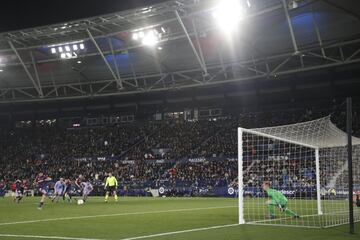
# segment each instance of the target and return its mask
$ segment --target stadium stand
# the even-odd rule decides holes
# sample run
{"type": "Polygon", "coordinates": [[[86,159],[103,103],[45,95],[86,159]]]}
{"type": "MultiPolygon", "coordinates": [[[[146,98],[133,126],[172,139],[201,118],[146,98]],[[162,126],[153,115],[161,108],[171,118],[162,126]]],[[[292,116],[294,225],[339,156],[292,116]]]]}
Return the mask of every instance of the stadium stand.
{"type": "MultiPolygon", "coordinates": [[[[81,173],[95,185],[95,194],[103,194],[103,180],[107,171],[112,170],[120,181],[120,190],[123,195],[146,195],[146,189],[166,186],[171,189],[170,195],[201,195],[201,188],[222,187],[230,186],[237,178],[237,137],[236,132],[237,126],[252,127],[271,126],[309,120],[326,115],[326,111],[318,111],[315,115],[310,109],[305,111],[263,112],[220,117],[215,119],[205,119],[197,121],[173,120],[138,122],[117,125],[75,128],[65,128],[61,126],[51,126],[5,129],[0,130],[0,147],[1,151],[0,178],[7,186],[17,178],[28,180],[30,189],[36,173],[40,171],[44,171],[55,179],[62,177],[74,179],[81,173]]],[[[266,164],[254,160],[247,168],[245,175],[245,187],[259,186],[265,177],[255,173],[262,172],[273,172],[277,179],[272,179],[275,185],[286,187],[306,186],[313,187],[315,183],[314,176],[314,166],[309,166],[305,169],[297,167],[299,159],[293,158],[293,170],[288,171],[280,165],[274,169],[274,163],[270,161],[266,164]],[[297,175],[307,176],[298,180],[297,175]]],[[[355,112],[354,119],[354,135],[359,135],[360,120],[355,112]]],[[[249,145],[247,157],[256,159],[256,149],[249,145]]]]}

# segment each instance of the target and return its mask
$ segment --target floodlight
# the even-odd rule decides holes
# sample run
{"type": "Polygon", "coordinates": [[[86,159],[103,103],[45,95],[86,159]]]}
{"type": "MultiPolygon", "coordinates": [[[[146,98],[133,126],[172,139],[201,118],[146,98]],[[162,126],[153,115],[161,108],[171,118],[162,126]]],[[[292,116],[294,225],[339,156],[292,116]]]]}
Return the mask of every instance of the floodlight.
{"type": "Polygon", "coordinates": [[[83,62],[79,60],[78,59],[77,63],[80,64],[83,62]]]}
{"type": "Polygon", "coordinates": [[[138,40],[139,36],[138,33],[133,33],[132,36],[133,41],[134,40],[138,40]]]}
{"type": "Polygon", "coordinates": [[[161,30],[164,34],[166,32],[164,27],[161,27],[161,30]]]}
{"type": "Polygon", "coordinates": [[[158,42],[158,38],[154,32],[154,31],[150,30],[152,31],[148,31],[146,35],[144,37],[142,41],[142,44],[149,46],[153,46],[158,42]]]}
{"type": "Polygon", "coordinates": [[[66,57],[66,54],[65,53],[61,53],[60,57],[63,59],[67,58],[66,57]]]}
{"type": "Polygon", "coordinates": [[[160,50],[164,49],[160,46],[156,49],[160,50]]]}
{"type": "Polygon", "coordinates": [[[75,44],[72,46],[74,51],[78,50],[78,46],[79,45],[75,44]]]}
{"type": "Polygon", "coordinates": [[[145,35],[143,31],[142,31],[140,32],[139,33],[139,38],[144,38],[144,34],[145,35]]]}
{"type": "Polygon", "coordinates": [[[51,48],[51,52],[52,54],[56,54],[56,48],[51,48]]]}
{"type": "Polygon", "coordinates": [[[58,47],[58,50],[61,54],[63,52],[63,48],[62,47],[58,47]]]}
{"type": "Polygon", "coordinates": [[[85,48],[83,43],[82,43],[79,45],[80,49],[84,49],[85,48]]]}
{"type": "Polygon", "coordinates": [[[71,58],[72,56],[72,54],[68,52],[66,53],[66,57],[71,58]]]}
{"type": "Polygon", "coordinates": [[[0,72],[3,72],[3,69],[0,69],[0,72]]]}
{"type": "Polygon", "coordinates": [[[65,46],[65,50],[68,52],[70,52],[70,46],[66,45],[68,46],[65,46]]]}
{"type": "Polygon", "coordinates": [[[294,0],[295,1],[290,1],[288,4],[289,9],[296,9],[298,7],[298,3],[294,0]]]}
{"type": "Polygon", "coordinates": [[[213,13],[213,17],[217,20],[220,27],[226,31],[232,31],[237,25],[239,21],[243,18],[244,14],[244,8],[239,4],[241,3],[237,0],[225,0],[221,1],[219,5],[218,5],[213,13]]]}
{"type": "Polygon", "coordinates": [[[250,8],[251,7],[251,3],[250,0],[247,0],[246,2],[248,7],[250,8]]]}

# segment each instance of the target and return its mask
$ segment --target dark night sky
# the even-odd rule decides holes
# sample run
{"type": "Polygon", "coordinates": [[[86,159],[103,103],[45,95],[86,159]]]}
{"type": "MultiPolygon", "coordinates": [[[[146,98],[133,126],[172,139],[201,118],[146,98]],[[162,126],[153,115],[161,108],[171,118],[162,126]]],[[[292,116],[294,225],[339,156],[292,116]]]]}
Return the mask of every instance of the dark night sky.
{"type": "Polygon", "coordinates": [[[0,32],[9,31],[38,26],[45,25],[88,17],[134,8],[161,2],[165,0],[46,0],[9,0],[7,1],[2,1],[0,9],[0,32]]]}

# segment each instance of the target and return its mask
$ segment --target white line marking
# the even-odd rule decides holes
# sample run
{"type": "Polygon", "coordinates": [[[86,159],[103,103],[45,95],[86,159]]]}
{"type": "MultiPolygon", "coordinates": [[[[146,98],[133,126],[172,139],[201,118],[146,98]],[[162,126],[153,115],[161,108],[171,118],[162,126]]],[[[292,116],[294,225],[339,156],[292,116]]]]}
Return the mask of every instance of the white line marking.
{"type": "Polygon", "coordinates": [[[149,238],[159,237],[163,236],[179,234],[191,232],[204,231],[213,229],[217,229],[230,227],[239,226],[239,224],[229,224],[227,225],[223,225],[208,227],[199,228],[184,230],[169,232],[160,233],[156,234],[146,235],[142,236],[132,237],[120,239],[121,240],[133,240],[149,238]]]}
{"type": "Polygon", "coordinates": [[[247,222],[248,224],[261,223],[277,221],[282,220],[291,220],[291,219],[296,222],[297,221],[301,221],[301,218],[303,218],[315,216],[322,216],[317,214],[313,214],[311,215],[300,215],[300,218],[298,219],[293,219],[293,217],[289,216],[280,218],[268,219],[252,221],[247,222]]]}
{"type": "MultiPolygon", "coordinates": [[[[198,228],[183,230],[168,232],[161,233],[141,236],[124,238],[120,239],[121,240],[133,240],[149,238],[159,237],[163,236],[179,234],[193,232],[210,230],[215,229],[226,228],[228,227],[239,226],[239,224],[228,224],[226,225],[221,225],[209,227],[198,228]]],[[[70,240],[106,240],[104,239],[84,238],[69,237],[55,236],[30,235],[7,234],[1,234],[0,232],[0,238],[2,237],[23,238],[28,238],[45,239],[49,239],[70,240]]]]}
{"type": "Polygon", "coordinates": [[[92,215],[85,216],[65,217],[60,218],[44,219],[34,220],[22,221],[14,222],[0,223],[0,226],[12,225],[19,224],[33,223],[44,222],[55,221],[68,220],[81,219],[94,218],[103,217],[122,216],[135,215],[152,214],[163,213],[180,212],[193,211],[208,210],[215,209],[234,208],[238,206],[219,206],[221,207],[217,207],[197,208],[177,209],[171,210],[154,211],[140,212],[118,213],[116,214],[112,214],[92,215]]]}
{"type": "Polygon", "coordinates": [[[84,238],[67,237],[55,236],[50,236],[32,235],[24,235],[6,234],[0,234],[0,238],[4,237],[17,238],[27,238],[44,239],[52,239],[69,240],[104,240],[102,239],[84,238]]]}

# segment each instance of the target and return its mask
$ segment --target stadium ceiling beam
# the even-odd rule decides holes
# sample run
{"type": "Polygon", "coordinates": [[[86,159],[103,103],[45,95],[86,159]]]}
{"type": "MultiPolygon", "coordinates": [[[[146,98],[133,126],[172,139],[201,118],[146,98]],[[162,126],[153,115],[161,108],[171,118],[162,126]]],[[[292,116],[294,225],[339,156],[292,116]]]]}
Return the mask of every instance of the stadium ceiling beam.
{"type": "Polygon", "coordinates": [[[104,55],[104,54],[99,46],[93,36],[89,30],[90,29],[86,29],[87,33],[93,43],[100,54],[105,63],[112,75],[116,81],[118,85],[119,89],[121,89],[123,88],[121,79],[117,76],[116,75],[111,67],[109,63],[106,59],[104,55]]]}
{"type": "Polygon", "coordinates": [[[139,86],[138,83],[137,75],[133,65],[133,60],[130,52],[128,52],[129,58],[129,62],[132,74],[132,77],[135,83],[135,87],[138,87],[139,86]]]}
{"type": "MultiPolygon", "coordinates": [[[[278,4],[258,11],[249,15],[244,18],[246,19],[250,19],[269,13],[279,10],[283,8],[283,4],[278,4]]],[[[111,37],[115,36],[119,34],[128,32],[134,29],[132,28],[118,31],[113,31],[112,33],[101,35],[93,36],[94,39],[100,38],[111,37]]],[[[204,10],[200,10],[189,13],[184,17],[190,18],[200,14],[206,12],[210,11],[212,9],[206,9],[204,10]]],[[[49,43],[38,45],[33,45],[25,47],[18,47],[17,50],[28,50],[42,47],[49,44],[49,43]]],[[[176,18],[168,18],[168,19],[154,23],[156,25],[161,25],[176,21],[176,18]]],[[[124,51],[128,50],[141,47],[140,43],[139,45],[129,46],[125,48],[119,49],[115,52],[124,51]]],[[[175,40],[187,37],[184,35],[180,36],[173,36],[165,41],[171,40],[175,40]]],[[[83,27],[78,29],[76,28],[72,29],[77,33],[81,31],[86,31],[90,26],[86,26],[86,28],[83,27]]],[[[82,37],[75,39],[71,39],[71,41],[82,40],[84,41],[92,39],[89,37],[82,37]]],[[[59,61],[62,59],[51,59],[47,60],[39,61],[37,63],[59,61]]],[[[99,53],[82,55],[81,57],[91,56],[100,54],[99,53]]],[[[216,27],[211,27],[203,31],[210,31],[216,29],[216,27]]],[[[0,49],[0,52],[10,51],[12,49],[0,49]]],[[[22,32],[23,35],[29,37],[30,34],[22,32]]],[[[313,3],[320,0],[314,0],[308,4],[313,3]]],[[[56,26],[48,26],[48,28],[53,28],[56,26]]],[[[301,6],[296,9],[297,10],[305,6],[301,6]]],[[[190,36],[194,36],[194,33],[191,33],[190,36]]],[[[10,34],[8,33],[4,33],[3,35],[10,34]]],[[[12,34],[14,32],[9,32],[12,34]]],[[[173,12],[173,9],[170,11],[173,12]]],[[[159,41],[162,42],[164,41],[159,41]]]]}
{"type": "MultiPolygon", "coordinates": [[[[334,62],[340,62],[342,61],[331,57],[328,57],[325,55],[326,56],[318,54],[312,52],[308,52],[307,54],[315,57],[320,58],[334,62]]],[[[323,49],[322,47],[321,49],[323,49]]]]}
{"type": "MultiPolygon", "coordinates": [[[[197,68],[167,73],[171,76],[171,81],[160,84],[162,75],[157,73],[137,76],[141,84],[133,88],[124,88],[124,91],[118,92],[115,87],[110,89],[111,83],[115,83],[115,79],[109,80],[102,80],[83,82],[77,82],[66,84],[58,84],[56,88],[60,90],[56,96],[53,84],[42,85],[46,97],[42,99],[38,97],[34,99],[29,96],[23,94],[25,97],[20,96],[15,94],[16,89],[20,89],[33,95],[34,87],[1,88],[1,93],[8,92],[10,94],[4,94],[1,103],[12,102],[17,101],[21,102],[32,101],[49,101],[59,99],[87,98],[90,97],[125,95],[141,93],[145,92],[147,87],[148,92],[153,92],[164,91],[174,89],[182,89],[212,85],[223,84],[247,80],[264,79],[269,77],[268,72],[274,73],[270,77],[276,77],[309,71],[334,67],[341,66],[348,64],[360,63],[360,57],[357,53],[359,49],[354,50],[352,53],[348,53],[346,57],[350,56],[350,60],[338,61],[322,61],[314,62],[314,59],[309,52],[304,52],[303,64],[297,60],[292,52],[269,57],[264,59],[253,59],[249,60],[228,62],[223,66],[219,63],[209,65],[208,69],[214,76],[225,67],[225,71],[230,72],[232,67],[237,67],[241,65],[245,68],[249,67],[260,70],[259,72],[251,71],[242,72],[238,77],[230,75],[227,79],[218,75],[210,82],[205,83],[189,76],[198,76],[202,74],[202,68],[197,68]],[[105,94],[103,91],[93,93],[93,91],[87,92],[80,90],[80,84],[88,89],[96,89],[95,91],[101,87],[110,88],[105,94]],[[67,95],[67,89],[71,89],[75,90],[74,95],[67,95]],[[276,71],[263,71],[270,65],[272,69],[277,68],[276,71]],[[286,62],[280,67],[278,67],[280,62],[286,62]],[[153,87],[148,88],[149,85],[153,87]]],[[[134,81],[133,76],[123,77],[123,81],[134,81]]],[[[332,51],[340,46],[337,44],[332,44],[332,51]]],[[[319,59],[324,58],[319,52],[319,59]]],[[[316,51],[321,52],[318,46],[316,51]]]]}
{"type": "Polygon", "coordinates": [[[191,19],[194,34],[197,44],[200,57],[205,71],[205,75],[208,75],[205,59],[203,53],[201,44],[199,38],[199,36],[196,25],[194,18],[191,19]]]}
{"type": "Polygon", "coordinates": [[[221,49],[219,50],[218,48],[218,53],[219,59],[222,69],[222,70],[224,74],[225,79],[229,78],[228,77],[227,74],[225,70],[226,70],[224,65],[224,61],[222,53],[223,51],[224,46],[222,45],[221,44],[221,49]]]}
{"type": "Polygon", "coordinates": [[[203,71],[205,76],[208,75],[207,69],[205,64],[204,63],[201,59],[197,50],[194,45],[188,32],[187,29],[184,24],[177,10],[174,11],[174,12],[178,21],[182,28],[186,36],[194,54],[199,64],[203,71]]]}
{"type": "Polygon", "coordinates": [[[285,14],[289,29],[290,33],[290,35],[292,43],[294,50],[294,54],[298,54],[299,52],[299,51],[295,36],[290,15],[288,9],[287,1],[286,0],[282,0],[284,10],[285,14]]]}
{"type": "Polygon", "coordinates": [[[43,95],[42,91],[40,87],[35,81],[33,77],[29,71],[23,60],[19,54],[17,50],[11,41],[8,41],[8,43],[15,54],[19,60],[26,73],[31,81],[34,87],[38,93],[40,97],[43,97],[43,95]]]}
{"type": "MultiPolygon", "coordinates": [[[[43,36],[50,36],[56,39],[56,34],[62,37],[67,34],[72,35],[75,33],[79,34],[79,32],[84,31],[90,27],[90,28],[97,25],[83,25],[83,21],[87,21],[86,20],[79,20],[78,22],[74,21],[69,24],[78,24],[81,26],[71,28],[71,31],[69,30],[66,31],[52,32],[43,36]]],[[[265,8],[249,15],[244,18],[249,19],[279,10],[283,8],[282,4],[278,4],[270,7],[265,8]]],[[[133,26],[131,29],[124,29],[117,31],[113,31],[110,33],[105,34],[96,36],[94,36],[95,39],[99,38],[110,37],[133,30],[133,26]]],[[[212,8],[207,8],[188,13],[185,17],[188,18],[204,13],[208,12],[212,10],[212,8]]],[[[161,25],[176,21],[176,18],[166,18],[168,19],[158,21],[153,24],[155,25],[161,25]]],[[[23,50],[43,47],[44,45],[48,45],[49,43],[44,44],[40,45],[33,45],[26,47],[18,48],[19,50],[23,50]]],[[[314,0],[293,10],[298,10],[306,6],[320,0],[314,0]]],[[[71,41],[82,40],[86,41],[91,39],[87,37],[84,37],[76,39],[72,38],[71,41]]],[[[50,29],[59,28],[59,24],[55,25],[46,26],[50,29]]],[[[193,5],[195,10],[195,4],[185,5],[191,10],[193,5]]],[[[173,12],[174,10],[174,7],[170,7],[166,12],[173,12]]],[[[25,36],[30,37],[31,35],[27,33],[22,32],[22,35],[25,36]]],[[[10,32],[8,33],[4,33],[4,35],[11,33],[13,34],[18,32],[10,32]]],[[[7,51],[10,49],[0,49],[0,51],[7,51]]],[[[110,19],[109,23],[113,22],[110,19]]],[[[18,40],[22,37],[17,37],[18,40]]],[[[119,14],[120,13],[116,13],[115,16],[119,14]]],[[[181,8],[175,8],[176,10],[181,8]]],[[[134,14],[138,16],[138,13],[134,14]]],[[[147,19],[144,16],[143,19],[147,19]]],[[[122,18],[127,18],[126,16],[122,18]]]]}
{"type": "Polygon", "coordinates": [[[152,89],[161,82],[164,81],[165,78],[168,77],[168,74],[164,74],[162,77],[153,84],[146,89],[146,91],[150,91],[152,89]]]}
{"type": "MultiPolygon", "coordinates": [[[[223,65],[226,68],[234,65],[238,65],[247,69],[248,65],[260,62],[265,62],[266,66],[267,64],[268,66],[267,61],[274,61],[276,62],[280,60],[283,61],[287,58],[292,57],[293,53],[291,52],[287,53],[266,57],[268,58],[263,58],[247,60],[243,60],[234,62],[229,62],[223,65]]],[[[201,69],[195,68],[196,69],[183,70],[181,71],[171,72],[171,74],[184,74],[201,71],[201,69]]],[[[139,78],[149,78],[160,77],[163,75],[156,73],[153,74],[140,75],[136,77],[139,78]]],[[[322,55],[311,52],[304,52],[305,56],[306,55],[312,56],[310,55],[318,56],[319,58],[323,58],[322,55]]],[[[344,64],[352,63],[351,59],[348,61],[342,61],[336,60],[335,63],[344,64]]],[[[220,64],[217,64],[209,66],[209,69],[216,69],[222,65],[220,64]]],[[[123,80],[130,81],[134,80],[133,76],[128,76],[130,77],[124,77],[123,80]]],[[[339,46],[338,44],[334,44],[330,46],[334,48],[335,48],[339,46]]],[[[352,55],[354,55],[352,58],[357,56],[355,55],[353,54],[356,53],[359,49],[353,53],[352,55]]],[[[258,70],[258,74],[264,73],[264,72],[258,70]]],[[[357,43],[357,41],[354,41],[350,43],[357,43]]],[[[311,49],[311,51],[315,51],[317,49],[311,49]]],[[[198,83],[202,82],[198,80],[194,82],[200,82],[198,83]]],[[[186,78],[191,79],[190,77],[186,76],[186,78]]],[[[101,82],[101,79],[100,81],[96,81],[96,83],[101,82]]],[[[49,85],[46,86],[49,87],[49,85]]]]}
{"type": "Polygon", "coordinates": [[[19,92],[31,98],[35,99],[37,97],[29,93],[22,89],[14,89],[14,90],[19,92]]]}
{"type": "Polygon", "coordinates": [[[321,48],[321,52],[324,58],[325,57],[326,57],[325,51],[323,47],[323,44],[321,36],[319,27],[317,23],[313,9],[313,7],[311,7],[311,13],[313,25],[315,30],[316,34],[319,44],[319,45],[321,48]]]}
{"type": "Polygon", "coordinates": [[[346,61],[348,61],[352,59],[354,57],[360,53],[360,47],[359,49],[355,51],[352,55],[347,58],[346,61]]]}
{"type": "Polygon", "coordinates": [[[360,20],[360,16],[359,14],[348,9],[338,4],[333,2],[334,1],[325,0],[321,0],[325,3],[335,8],[340,10],[357,19],[360,20]]]}
{"type": "Polygon", "coordinates": [[[277,74],[275,73],[279,71],[278,70],[291,60],[292,56],[290,56],[288,57],[279,64],[272,70],[271,71],[269,74],[271,76],[273,76],[277,74]]]}
{"type": "Polygon", "coordinates": [[[38,85],[40,91],[40,95],[42,98],[43,94],[42,90],[39,76],[37,68],[36,60],[35,59],[32,51],[30,51],[30,54],[34,70],[36,82],[37,82],[37,87],[38,85]]]}
{"type": "Polygon", "coordinates": [[[119,79],[120,88],[123,88],[123,84],[121,78],[118,66],[115,52],[114,51],[113,45],[112,43],[112,39],[110,38],[108,38],[108,40],[111,52],[113,57],[114,63],[115,68],[117,77],[119,77],[116,79],[119,79]]]}
{"type": "MultiPolygon", "coordinates": [[[[56,97],[44,99],[37,98],[35,99],[7,99],[0,101],[0,103],[27,102],[50,101],[55,100],[78,99],[82,99],[91,97],[104,97],[109,96],[126,95],[143,93],[143,90],[136,90],[132,91],[98,94],[89,95],[67,96],[56,97]]],[[[248,80],[253,80],[257,79],[266,78],[266,75],[258,75],[256,76],[244,77],[227,79],[227,80],[208,83],[207,85],[214,85],[227,83],[231,83],[248,80]]],[[[316,67],[308,67],[301,70],[298,69],[280,72],[279,71],[278,75],[286,75],[294,73],[301,72],[309,71],[318,69],[323,68],[338,66],[340,63],[333,63],[325,65],[316,67]]],[[[194,83],[194,84],[185,85],[181,86],[174,86],[174,85],[162,88],[158,88],[149,90],[149,92],[158,92],[165,91],[173,89],[184,89],[202,86],[205,84],[194,83]]],[[[354,63],[359,61],[360,63],[360,59],[351,61],[354,63]]],[[[115,80],[110,80],[113,81],[115,80]]]]}
{"type": "MultiPolygon", "coordinates": [[[[70,84],[66,85],[65,86],[67,87],[82,94],[86,95],[87,93],[79,88],[77,88],[73,86],[70,84]]],[[[81,87],[81,83],[80,82],[79,87],[81,87]]]]}

